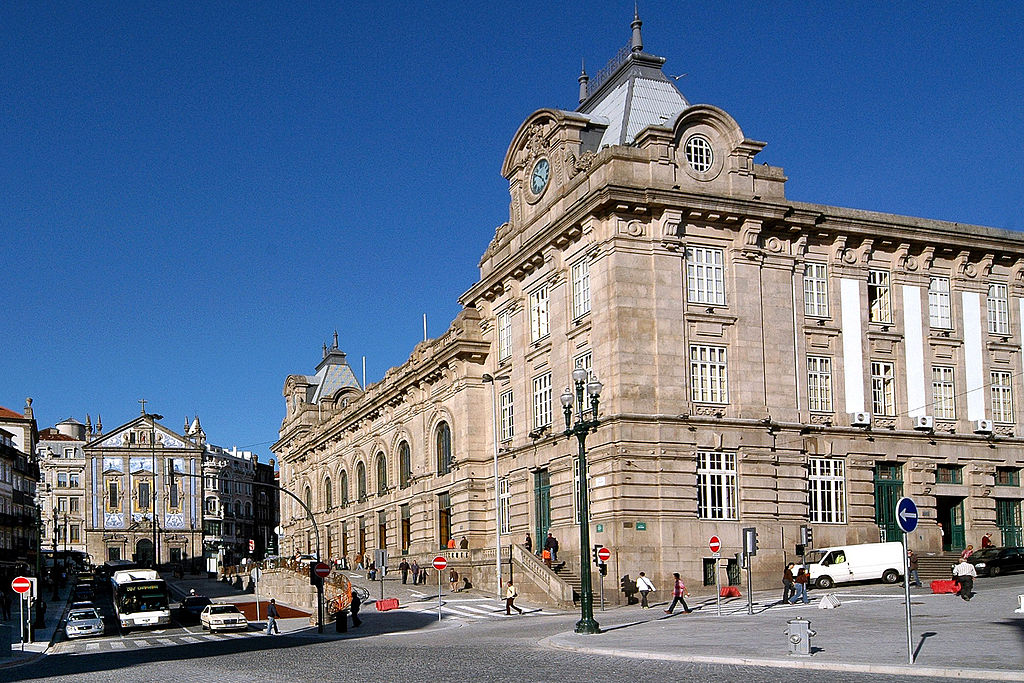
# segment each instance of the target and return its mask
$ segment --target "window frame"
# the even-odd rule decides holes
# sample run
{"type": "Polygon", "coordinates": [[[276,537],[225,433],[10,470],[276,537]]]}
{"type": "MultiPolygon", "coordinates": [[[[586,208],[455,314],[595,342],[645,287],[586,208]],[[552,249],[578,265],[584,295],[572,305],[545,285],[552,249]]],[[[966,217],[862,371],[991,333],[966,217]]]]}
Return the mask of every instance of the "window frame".
{"type": "Polygon", "coordinates": [[[1009,299],[1008,286],[1003,283],[989,283],[986,299],[987,317],[987,325],[989,334],[1000,336],[1009,336],[1009,299]]]}
{"type": "Polygon", "coordinates": [[[818,413],[834,413],[832,370],[832,358],[828,356],[809,355],[806,359],[807,365],[807,383],[808,411],[818,413]]]}
{"type": "Polygon", "coordinates": [[[452,440],[452,431],[450,426],[446,420],[442,420],[434,427],[434,443],[436,471],[439,476],[449,474],[451,471],[454,460],[452,440]]]}
{"type": "Polygon", "coordinates": [[[847,493],[845,461],[839,458],[810,457],[808,461],[808,506],[809,522],[816,524],[847,524],[847,493]]]}
{"type": "Polygon", "coordinates": [[[868,313],[868,321],[872,323],[889,325],[893,324],[892,307],[892,300],[891,273],[887,270],[872,269],[868,271],[867,295],[868,313]]]}
{"type": "Polygon", "coordinates": [[[511,357],[513,351],[512,318],[513,313],[511,309],[505,309],[497,314],[496,318],[497,336],[497,353],[499,361],[503,361],[511,357]]]}
{"type": "Polygon", "coordinates": [[[946,277],[935,276],[930,278],[928,291],[929,299],[929,328],[945,330],[952,330],[952,309],[951,286],[950,278],[946,277]],[[934,286],[938,283],[944,283],[944,288],[934,286]]]}
{"type": "Polygon", "coordinates": [[[736,451],[696,451],[697,477],[698,519],[738,520],[738,459],[736,451]]]}
{"type": "Polygon", "coordinates": [[[955,370],[954,366],[938,365],[933,365],[931,369],[932,397],[931,409],[934,419],[949,420],[956,419],[956,403],[955,370]]]}
{"type": "Polygon", "coordinates": [[[514,413],[514,394],[512,389],[502,392],[499,396],[499,408],[500,428],[499,441],[506,442],[513,440],[515,428],[514,413]]]}
{"type": "Polygon", "coordinates": [[[992,370],[990,374],[990,400],[993,422],[1005,424],[1014,423],[1013,386],[1012,378],[1013,374],[1008,371],[992,370]]]}
{"type": "Polygon", "coordinates": [[[531,343],[536,343],[550,336],[550,291],[547,284],[543,284],[528,294],[531,339],[531,343]]]}
{"type": "Polygon", "coordinates": [[[828,279],[828,267],[826,263],[812,262],[805,262],[803,279],[804,289],[804,312],[806,317],[825,319],[830,319],[828,279]]]}
{"type": "Polygon", "coordinates": [[[729,401],[728,370],[728,349],[724,346],[700,344],[690,344],[690,364],[691,402],[705,404],[728,405],[729,401]]]}
{"type": "Polygon", "coordinates": [[[895,417],[897,413],[896,408],[896,392],[895,367],[894,363],[887,361],[874,361],[870,362],[871,378],[872,414],[881,417],[895,417]]]}
{"type": "Polygon", "coordinates": [[[552,377],[550,371],[534,377],[532,381],[533,411],[533,418],[534,430],[553,425],[552,395],[552,377]]]}
{"type": "Polygon", "coordinates": [[[727,305],[725,274],[725,250],[720,248],[700,245],[686,247],[686,283],[688,303],[716,307],[723,307],[727,305]]]}
{"type": "Polygon", "coordinates": [[[591,295],[589,273],[589,259],[585,257],[571,265],[570,269],[572,300],[572,317],[574,321],[580,319],[591,312],[591,295]]]}

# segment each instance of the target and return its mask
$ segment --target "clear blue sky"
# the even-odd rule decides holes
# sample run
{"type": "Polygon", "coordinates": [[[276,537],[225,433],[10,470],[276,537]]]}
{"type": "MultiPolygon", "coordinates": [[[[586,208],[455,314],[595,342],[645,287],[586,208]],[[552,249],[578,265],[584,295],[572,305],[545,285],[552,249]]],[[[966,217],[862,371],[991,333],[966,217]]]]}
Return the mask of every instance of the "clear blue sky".
{"type": "MultiPolygon", "coordinates": [[[[335,328],[358,376],[364,354],[370,383],[401,363],[421,337],[424,312],[433,338],[443,332],[458,310],[457,297],[476,281],[478,259],[508,211],[508,190],[499,170],[512,135],[530,112],[543,107],[575,108],[581,58],[592,76],[629,40],[633,2],[465,3],[106,3],[25,1],[0,3],[0,213],[2,317],[0,324],[0,404],[19,411],[31,395],[41,429],[68,417],[102,414],[107,429],[134,418],[140,397],[173,428],[198,412],[211,442],[254,449],[266,459],[284,413],[283,381],[290,373],[311,373],[335,328]]],[[[641,1],[645,48],[663,57],[689,102],[716,104],[733,115],[748,137],[769,142],[757,159],[786,168],[791,199],[1024,230],[1024,11],[1020,3],[853,3],[690,3],[641,1]]]]}

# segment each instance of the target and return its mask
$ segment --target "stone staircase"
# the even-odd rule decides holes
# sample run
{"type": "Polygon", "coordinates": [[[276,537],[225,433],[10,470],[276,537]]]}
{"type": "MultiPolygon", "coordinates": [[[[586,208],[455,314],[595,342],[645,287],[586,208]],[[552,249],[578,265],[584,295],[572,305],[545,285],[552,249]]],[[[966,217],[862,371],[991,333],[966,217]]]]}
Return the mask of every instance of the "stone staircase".
{"type": "Polygon", "coordinates": [[[934,580],[947,580],[951,578],[951,567],[959,562],[960,552],[950,552],[918,553],[918,571],[922,584],[927,585],[934,580]]]}
{"type": "Polygon", "coordinates": [[[568,565],[564,561],[551,566],[555,574],[572,588],[572,596],[574,604],[578,604],[581,593],[581,579],[577,573],[569,569],[568,565]]]}

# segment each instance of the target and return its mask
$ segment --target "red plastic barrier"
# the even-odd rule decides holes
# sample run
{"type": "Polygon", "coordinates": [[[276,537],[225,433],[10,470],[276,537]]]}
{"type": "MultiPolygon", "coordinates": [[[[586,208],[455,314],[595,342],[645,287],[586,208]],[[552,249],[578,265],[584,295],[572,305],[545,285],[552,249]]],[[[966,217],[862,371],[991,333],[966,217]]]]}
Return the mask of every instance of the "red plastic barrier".
{"type": "Polygon", "coordinates": [[[737,586],[725,586],[720,588],[720,597],[740,597],[741,594],[737,586]]]}
{"type": "Polygon", "coordinates": [[[389,610],[396,609],[399,607],[399,600],[393,598],[391,599],[379,600],[375,602],[375,606],[378,612],[381,612],[389,610]]]}
{"type": "Polygon", "coordinates": [[[958,583],[953,580],[933,580],[930,585],[933,594],[958,593],[960,589],[958,583]]]}

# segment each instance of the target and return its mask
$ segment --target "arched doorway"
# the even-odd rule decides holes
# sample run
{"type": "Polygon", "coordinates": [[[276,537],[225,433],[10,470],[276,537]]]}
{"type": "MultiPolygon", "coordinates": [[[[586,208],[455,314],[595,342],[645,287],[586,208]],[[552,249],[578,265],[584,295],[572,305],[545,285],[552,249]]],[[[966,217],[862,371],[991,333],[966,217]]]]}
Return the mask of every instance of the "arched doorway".
{"type": "Polygon", "coordinates": [[[144,538],[138,541],[135,548],[135,556],[134,561],[143,566],[154,566],[154,546],[151,539],[144,538]]]}

